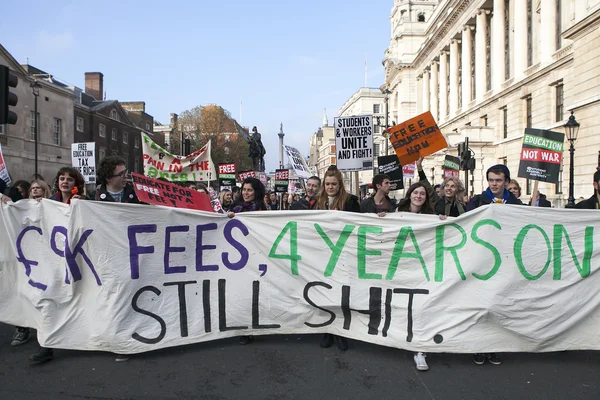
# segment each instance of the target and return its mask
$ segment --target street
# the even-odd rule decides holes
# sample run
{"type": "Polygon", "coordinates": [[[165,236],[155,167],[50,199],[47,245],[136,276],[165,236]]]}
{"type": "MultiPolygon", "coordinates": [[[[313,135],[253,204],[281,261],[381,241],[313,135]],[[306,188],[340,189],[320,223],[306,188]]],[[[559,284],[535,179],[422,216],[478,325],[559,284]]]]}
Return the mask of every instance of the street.
{"type": "Polygon", "coordinates": [[[1,380],[0,399],[34,399],[57,400],[93,399],[372,399],[599,399],[600,395],[597,378],[600,365],[599,352],[590,351],[535,354],[504,354],[502,365],[475,365],[469,355],[432,354],[428,357],[429,371],[420,373],[415,369],[411,353],[350,340],[350,349],[343,354],[334,346],[328,349],[319,348],[319,335],[258,337],[248,346],[240,346],[234,338],[162,350],[135,356],[125,363],[115,363],[113,355],[106,353],[57,350],[53,362],[30,367],[27,358],[38,349],[34,338],[23,346],[11,347],[12,327],[0,325],[1,380]]]}

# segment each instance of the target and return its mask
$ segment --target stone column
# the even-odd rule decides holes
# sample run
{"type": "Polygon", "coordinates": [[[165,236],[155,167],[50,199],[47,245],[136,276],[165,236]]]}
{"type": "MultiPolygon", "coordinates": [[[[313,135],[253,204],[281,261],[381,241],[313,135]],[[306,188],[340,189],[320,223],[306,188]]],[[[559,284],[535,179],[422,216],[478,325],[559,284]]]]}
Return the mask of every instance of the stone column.
{"type": "Polygon", "coordinates": [[[431,70],[430,93],[431,93],[430,100],[430,109],[431,113],[436,121],[440,120],[439,119],[438,114],[438,78],[439,80],[438,71],[438,66],[437,62],[433,61],[431,66],[431,70]]]}
{"type": "Polygon", "coordinates": [[[492,63],[492,89],[499,91],[505,79],[505,14],[505,0],[493,0],[494,14],[492,21],[492,40],[491,47],[492,55],[491,59],[492,63]]]}
{"type": "Polygon", "coordinates": [[[459,47],[459,41],[455,39],[451,41],[450,50],[450,79],[449,110],[450,118],[456,115],[459,108],[458,102],[459,84],[459,61],[458,57],[459,47]]]}
{"type": "Polygon", "coordinates": [[[461,45],[462,43],[462,111],[467,110],[472,97],[471,78],[471,61],[472,31],[472,27],[467,25],[468,26],[463,27],[461,45]]]}
{"type": "Polygon", "coordinates": [[[513,22],[514,32],[513,36],[514,38],[512,49],[513,63],[513,75],[516,80],[522,78],[527,67],[527,46],[528,42],[527,35],[527,0],[513,0],[514,5],[513,12],[514,18],[513,22]]]}
{"type": "Polygon", "coordinates": [[[486,40],[487,18],[486,10],[480,9],[477,13],[476,22],[475,45],[475,53],[476,69],[475,73],[476,97],[478,101],[482,100],[486,90],[486,79],[487,75],[486,60],[486,40]]]}
{"type": "Polygon", "coordinates": [[[546,63],[551,60],[552,56],[556,50],[557,33],[556,22],[556,0],[541,0],[541,4],[540,45],[541,45],[540,58],[540,63],[546,63]]]}
{"type": "Polygon", "coordinates": [[[423,72],[422,89],[422,111],[425,112],[430,110],[430,74],[429,70],[424,70],[423,72]]]}
{"type": "Polygon", "coordinates": [[[448,99],[447,95],[448,87],[448,57],[446,51],[442,51],[440,55],[439,80],[439,121],[443,121],[447,120],[448,110],[448,99]]]}

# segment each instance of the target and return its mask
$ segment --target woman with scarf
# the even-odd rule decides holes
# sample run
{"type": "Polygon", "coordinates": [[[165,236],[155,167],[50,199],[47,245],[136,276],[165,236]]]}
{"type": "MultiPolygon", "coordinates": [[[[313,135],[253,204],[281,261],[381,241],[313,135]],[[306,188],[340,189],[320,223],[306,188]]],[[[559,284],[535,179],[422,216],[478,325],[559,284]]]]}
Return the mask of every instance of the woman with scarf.
{"type": "Polygon", "coordinates": [[[85,180],[79,171],[72,167],[63,167],[58,172],[54,181],[55,194],[49,198],[66,204],[70,204],[72,199],[77,199],[84,198],[84,190],[85,180]]]}
{"type": "Polygon", "coordinates": [[[438,215],[457,217],[463,214],[466,210],[465,199],[465,189],[462,181],[458,178],[453,177],[445,178],[441,186],[440,197],[432,188],[422,168],[422,164],[423,158],[420,158],[416,163],[421,183],[424,184],[427,189],[428,193],[431,198],[431,203],[434,213],[438,215]]]}
{"type": "MultiPolygon", "coordinates": [[[[321,187],[317,201],[314,204],[313,209],[318,210],[334,210],[360,213],[360,204],[357,197],[348,193],[344,186],[342,174],[335,165],[331,165],[326,172],[322,181],[321,187]]],[[[338,348],[343,351],[348,350],[348,344],[346,338],[331,334],[324,334],[321,341],[320,346],[324,348],[329,348],[335,342],[338,348]]]]}
{"type": "MultiPolygon", "coordinates": [[[[233,204],[227,214],[228,218],[233,218],[236,213],[267,210],[267,207],[264,201],[265,193],[264,185],[256,178],[249,177],[244,180],[242,186],[241,195],[233,204]]],[[[240,336],[239,341],[238,339],[239,344],[244,345],[248,344],[253,340],[253,336],[240,336]]]]}

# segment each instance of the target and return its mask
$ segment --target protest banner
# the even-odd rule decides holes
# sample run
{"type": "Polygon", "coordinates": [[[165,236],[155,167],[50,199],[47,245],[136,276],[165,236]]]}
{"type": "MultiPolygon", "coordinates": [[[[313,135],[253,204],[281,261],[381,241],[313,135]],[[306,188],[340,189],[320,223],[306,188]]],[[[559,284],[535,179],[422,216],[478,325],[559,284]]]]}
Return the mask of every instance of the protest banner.
{"type": "Polygon", "coordinates": [[[213,211],[209,196],[203,193],[185,187],[181,187],[171,183],[157,180],[137,173],[131,173],[134,189],[139,200],[144,203],[180,208],[208,211],[213,211]]]}
{"type": "Polygon", "coordinates": [[[78,170],[83,175],[86,184],[96,184],[95,142],[86,142],[84,143],[74,143],[71,145],[72,157],[72,167],[78,170]]]}
{"type": "Polygon", "coordinates": [[[413,179],[415,178],[415,174],[417,170],[416,164],[417,163],[413,162],[402,166],[403,177],[406,179],[413,179]]]}
{"type": "Polygon", "coordinates": [[[312,175],[307,164],[305,159],[300,152],[300,151],[295,148],[290,146],[284,145],[284,148],[287,154],[289,162],[292,166],[292,168],[295,172],[298,177],[301,178],[307,179],[312,175]]]}
{"type": "Polygon", "coordinates": [[[398,159],[397,155],[390,155],[386,156],[382,156],[378,157],[378,168],[379,174],[384,174],[390,177],[391,190],[398,190],[404,188],[403,181],[403,172],[398,159]]]}
{"type": "Polygon", "coordinates": [[[287,169],[277,169],[275,172],[275,191],[279,193],[283,193],[287,191],[289,183],[289,170],[287,169]]]}
{"type": "Polygon", "coordinates": [[[444,179],[451,178],[459,178],[460,162],[460,158],[450,155],[446,155],[444,160],[443,169],[443,173],[444,179]]]}
{"type": "Polygon", "coordinates": [[[236,185],[236,167],[235,163],[218,163],[218,167],[219,187],[231,187],[236,185]]]}
{"type": "Polygon", "coordinates": [[[268,180],[267,178],[267,174],[264,172],[259,172],[259,174],[258,174],[260,182],[264,185],[263,186],[267,187],[268,180]]]}
{"type": "Polygon", "coordinates": [[[336,164],[339,171],[356,171],[373,169],[373,117],[369,115],[362,116],[338,117],[334,118],[336,156],[336,164]]]}
{"type": "Polygon", "coordinates": [[[71,206],[45,199],[40,202],[25,200],[0,207],[0,322],[36,328],[41,346],[129,354],[241,335],[329,333],[386,346],[426,352],[539,352],[569,350],[600,350],[600,299],[596,289],[600,284],[600,218],[595,210],[541,209],[508,205],[490,205],[442,222],[437,216],[395,212],[382,217],[334,211],[243,212],[230,219],[220,214],[171,208],[74,200],[71,206]]]}
{"type": "Polygon", "coordinates": [[[206,182],[213,180],[217,177],[214,165],[211,158],[211,142],[210,140],[200,149],[186,156],[174,155],[158,145],[148,136],[142,133],[143,157],[144,175],[154,178],[164,178],[171,182],[184,182],[188,181],[199,182],[199,181],[206,182]]]}
{"type": "Polygon", "coordinates": [[[539,181],[554,183],[558,183],[561,166],[564,138],[564,134],[556,132],[545,130],[526,128],[524,136],[518,172],[518,177],[539,181]]]}
{"type": "Polygon", "coordinates": [[[438,127],[431,113],[428,111],[388,129],[389,139],[400,161],[401,165],[405,165],[414,161],[443,149],[448,146],[445,138],[438,127]]]}
{"type": "Polygon", "coordinates": [[[243,182],[246,178],[253,177],[251,178],[256,178],[256,172],[252,170],[247,170],[249,171],[242,171],[238,173],[238,178],[240,182],[243,182]]]}
{"type": "Polygon", "coordinates": [[[6,164],[5,164],[2,152],[1,144],[0,146],[0,179],[1,179],[6,182],[6,185],[9,186],[11,185],[11,181],[6,164]]]}

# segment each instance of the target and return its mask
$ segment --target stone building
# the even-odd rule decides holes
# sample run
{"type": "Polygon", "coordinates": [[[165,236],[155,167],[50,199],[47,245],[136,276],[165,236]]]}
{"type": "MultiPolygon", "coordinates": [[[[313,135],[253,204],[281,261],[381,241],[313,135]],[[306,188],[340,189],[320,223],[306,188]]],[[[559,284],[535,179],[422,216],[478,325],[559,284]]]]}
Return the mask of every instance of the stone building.
{"type": "MultiPolygon", "coordinates": [[[[592,175],[598,164],[600,140],[596,132],[600,105],[600,0],[458,0],[428,1],[396,0],[391,11],[391,40],[383,60],[386,78],[382,89],[392,92],[390,99],[391,118],[400,122],[429,109],[452,145],[445,153],[457,155],[456,144],[468,137],[477,165],[469,185],[471,194],[480,192],[486,187],[485,172],[492,164],[505,163],[516,178],[524,129],[528,127],[564,132],[563,127],[572,111],[581,126],[575,145],[575,198],[592,194],[592,175]]],[[[568,196],[569,153],[563,153],[562,176],[557,185],[540,182],[540,189],[556,207],[563,207],[568,196]]],[[[426,169],[436,168],[440,175],[443,152],[426,160],[426,169]]],[[[522,200],[528,202],[533,182],[517,177],[523,189],[522,200]]],[[[566,139],[565,150],[570,146],[566,139]]]]}

